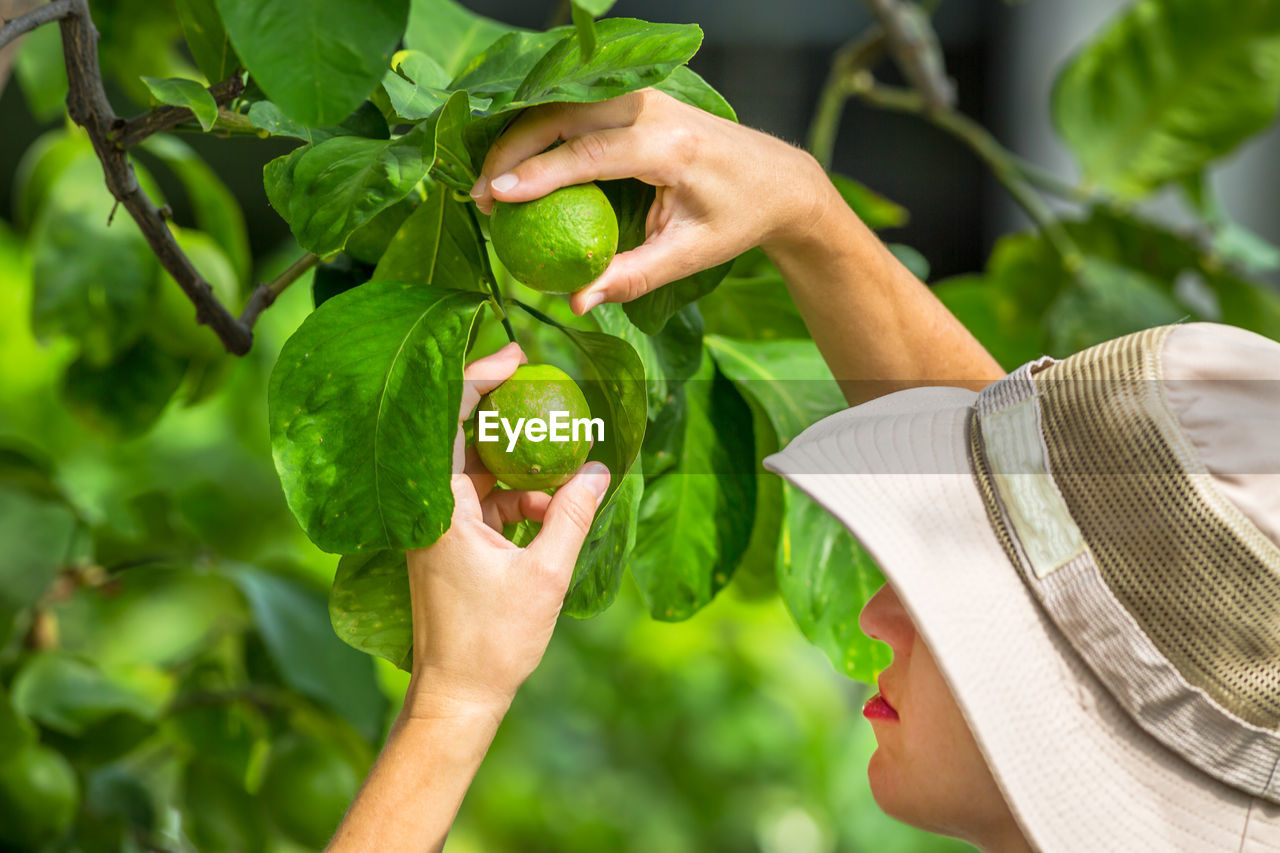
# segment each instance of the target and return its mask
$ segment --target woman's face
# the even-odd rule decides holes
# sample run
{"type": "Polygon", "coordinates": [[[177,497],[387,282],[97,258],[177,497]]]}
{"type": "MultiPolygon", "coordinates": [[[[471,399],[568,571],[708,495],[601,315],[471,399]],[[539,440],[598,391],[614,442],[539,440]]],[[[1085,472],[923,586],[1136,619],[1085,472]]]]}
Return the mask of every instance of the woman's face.
{"type": "Polygon", "coordinates": [[[879,744],[868,765],[869,784],[876,802],[888,816],[929,831],[961,838],[988,850],[1027,849],[1024,840],[933,658],[895,592],[886,583],[866,605],[860,617],[860,626],[867,635],[887,643],[893,650],[893,662],[879,677],[880,693],[869,701],[863,711],[870,721],[879,744]]]}

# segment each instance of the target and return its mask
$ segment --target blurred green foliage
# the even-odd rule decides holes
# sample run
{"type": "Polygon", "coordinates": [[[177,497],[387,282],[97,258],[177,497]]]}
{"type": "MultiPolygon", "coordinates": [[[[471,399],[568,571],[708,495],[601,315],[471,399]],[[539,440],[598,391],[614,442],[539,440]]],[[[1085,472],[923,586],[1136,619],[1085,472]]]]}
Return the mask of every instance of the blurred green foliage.
{"type": "MultiPolygon", "coordinates": [[[[261,316],[250,355],[235,360],[210,347],[128,217],[115,217],[89,144],[77,131],[50,133],[17,166],[16,223],[0,225],[0,849],[298,851],[322,846],[377,752],[406,688],[409,634],[403,563],[393,550],[337,562],[312,544],[289,509],[273,459],[267,400],[270,375],[290,335],[343,319],[325,300],[367,307],[391,286],[363,287],[371,278],[475,289],[488,271],[480,222],[452,191],[469,187],[477,156],[523,104],[607,97],[649,83],[728,119],[734,111],[684,63],[702,37],[695,27],[606,19],[607,0],[574,0],[570,28],[530,34],[472,14],[450,0],[377,0],[349,38],[364,48],[343,87],[307,85],[345,72],[325,30],[308,30],[287,14],[263,27],[234,0],[179,0],[175,9],[138,0],[97,0],[104,74],[141,109],[153,98],[197,106],[204,131],[212,119],[196,66],[213,80],[247,60],[252,76],[232,128],[307,142],[268,167],[268,195],[307,249],[337,251],[386,209],[385,233],[329,258],[261,316]],[[379,615],[376,637],[357,627],[366,611],[379,615]],[[293,42],[313,47],[305,62],[289,54],[293,42]],[[407,51],[387,63],[400,31],[407,51]]],[[[879,580],[875,567],[841,526],[754,463],[843,402],[769,260],[756,250],[627,307],[604,306],[582,322],[551,296],[518,314],[532,359],[576,365],[598,407],[633,428],[613,461],[621,476],[584,553],[566,612],[596,619],[563,622],[540,668],[518,697],[462,809],[450,845],[456,851],[946,851],[964,846],[902,827],[878,813],[864,777],[874,738],[857,713],[868,681],[887,660],[884,648],[861,637],[855,615],[879,580]],[[681,467],[695,451],[716,463],[749,454],[749,482],[690,497],[681,467]],[[744,426],[733,442],[719,442],[709,425],[728,416],[744,426]],[[682,511],[703,522],[666,527],[682,511]]],[[[1211,193],[1205,170],[1274,119],[1280,88],[1280,5],[1248,0],[1230,17],[1205,0],[1142,0],[1126,8],[1061,70],[1052,105],[1055,123],[1086,175],[1078,186],[1044,178],[952,113],[923,113],[978,150],[1033,217],[1035,229],[1001,237],[983,270],[934,284],[934,291],[1007,369],[1047,352],[1058,356],[1154,323],[1220,319],[1280,339],[1280,296],[1257,277],[1280,269],[1280,251],[1232,221],[1211,193]],[[1147,219],[1140,203],[1172,187],[1193,226],[1177,229],[1147,219]],[[1027,199],[1056,194],[1073,207],[1061,218],[1027,199]]],[[[148,139],[138,175],[153,200],[164,201],[146,166],[169,171],[194,211],[180,233],[196,264],[236,303],[299,256],[297,244],[253,260],[239,203],[190,147],[165,134],[148,139]]],[[[15,68],[33,117],[58,116],[67,86],[55,27],[29,37],[15,68]]],[[[840,193],[871,228],[901,226],[908,211],[837,174],[840,193]]],[[[611,182],[627,247],[640,243],[652,188],[611,182]]],[[[506,338],[491,316],[470,337],[472,352],[489,352],[506,338]]],[[[302,5],[350,23],[351,4],[326,0],[302,5]]],[[[929,261],[909,246],[890,248],[924,280],[929,261]]],[[[862,93],[911,112],[913,93],[862,93]]],[[[460,363],[468,336],[455,334],[451,364],[460,363]]],[[[530,299],[497,267],[503,291],[530,299]]],[[[424,383],[448,380],[438,365],[424,368],[424,383]]],[[[449,447],[452,427],[430,437],[449,447]]]]}

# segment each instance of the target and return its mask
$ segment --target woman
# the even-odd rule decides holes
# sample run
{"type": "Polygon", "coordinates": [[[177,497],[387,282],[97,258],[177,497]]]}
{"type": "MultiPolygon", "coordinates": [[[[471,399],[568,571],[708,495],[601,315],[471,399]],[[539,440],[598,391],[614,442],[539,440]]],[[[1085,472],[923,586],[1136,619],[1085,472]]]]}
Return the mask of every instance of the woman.
{"type": "MultiPolygon", "coordinates": [[[[821,421],[765,462],[841,519],[877,559],[889,581],[862,613],[862,629],[892,646],[895,658],[865,710],[880,742],[868,772],[876,801],[895,818],[996,851],[1280,850],[1280,442],[1280,398],[1265,381],[1280,378],[1280,345],[1239,330],[1205,324],[1150,330],[1063,360],[1041,359],[1007,376],[966,330],[849,210],[812,157],[778,140],[694,109],[652,90],[597,104],[549,106],[527,111],[492,148],[472,196],[482,210],[589,180],[636,177],[658,188],[644,246],[617,256],[601,278],[571,298],[580,315],[604,301],[624,301],[760,245],[780,269],[814,339],[853,408],[821,421]]],[[[493,479],[458,442],[453,526],[434,546],[408,554],[415,627],[414,670],[404,709],[331,847],[340,850],[438,849],[504,713],[548,643],[576,557],[609,474],[592,463],[555,494],[492,492],[493,479]],[[530,547],[519,550],[499,535],[502,525],[524,517],[544,522],[530,547]]],[[[514,344],[469,366],[460,421],[524,359],[514,344]]]]}

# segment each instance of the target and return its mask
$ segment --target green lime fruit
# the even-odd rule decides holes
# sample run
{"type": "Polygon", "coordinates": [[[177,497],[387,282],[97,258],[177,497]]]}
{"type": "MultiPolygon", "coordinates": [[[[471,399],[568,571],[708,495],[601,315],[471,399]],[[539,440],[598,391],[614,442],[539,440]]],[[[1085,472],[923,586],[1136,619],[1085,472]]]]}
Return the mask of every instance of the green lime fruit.
{"type": "MultiPolygon", "coordinates": [[[[197,323],[195,306],[168,272],[161,275],[150,320],[147,329],[154,341],[168,354],[198,361],[210,361],[225,353],[225,348],[220,338],[209,326],[197,323]]],[[[233,314],[238,312],[240,286],[233,265],[222,248],[209,235],[198,231],[174,228],[175,239],[192,264],[211,286],[215,297],[233,314]]]]}
{"type": "Polygon", "coordinates": [[[76,775],[62,755],[46,746],[33,744],[4,759],[0,766],[0,847],[22,849],[37,849],[62,835],[69,827],[78,807],[79,791],[76,775]]]}
{"type": "Polygon", "coordinates": [[[377,264],[401,226],[415,208],[411,200],[407,197],[383,210],[349,236],[345,248],[347,253],[358,260],[370,264],[377,264]]]}
{"type": "Polygon", "coordinates": [[[482,399],[477,409],[477,452],[488,470],[509,487],[522,490],[546,490],[563,485],[582,467],[591,447],[590,429],[580,422],[576,430],[573,422],[590,418],[590,411],[582,391],[572,378],[558,368],[548,365],[521,365],[509,379],[482,399]],[[487,434],[497,440],[486,440],[484,412],[493,412],[487,434]],[[530,419],[540,419],[546,427],[542,430],[529,430],[530,419]],[[512,449],[507,427],[519,434],[512,449]],[[525,419],[523,427],[517,427],[521,418],[525,419]],[[568,440],[555,440],[558,434],[568,440]]]}
{"type": "Polygon", "coordinates": [[[490,231],[495,252],[514,278],[540,292],[568,293],[579,289],[599,277],[617,252],[618,222],[610,201],[596,184],[588,183],[561,188],[533,201],[512,203],[496,202],[490,222],[490,231]]]}
{"type": "Polygon", "coordinates": [[[272,821],[289,838],[299,844],[316,849],[323,848],[329,841],[358,790],[362,777],[340,751],[318,738],[291,733],[283,736],[273,745],[263,777],[260,796],[272,821]]]}

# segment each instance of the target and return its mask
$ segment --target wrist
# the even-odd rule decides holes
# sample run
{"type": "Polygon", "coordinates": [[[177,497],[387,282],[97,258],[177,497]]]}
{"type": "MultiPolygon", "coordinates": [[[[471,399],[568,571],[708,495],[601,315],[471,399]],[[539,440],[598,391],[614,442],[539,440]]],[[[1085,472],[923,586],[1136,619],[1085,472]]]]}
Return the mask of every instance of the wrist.
{"type": "Polygon", "coordinates": [[[780,206],[778,219],[759,245],[776,264],[783,258],[818,258],[846,240],[842,233],[861,224],[841,196],[817,160],[801,149],[792,148],[792,166],[785,181],[787,186],[793,187],[791,203],[780,206]]]}
{"type": "Polygon", "coordinates": [[[458,722],[468,726],[489,725],[496,729],[509,708],[514,695],[471,687],[449,687],[439,683],[437,679],[414,670],[399,717],[403,721],[458,722]]]}

